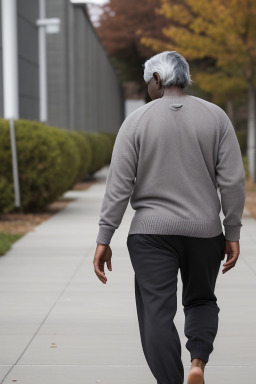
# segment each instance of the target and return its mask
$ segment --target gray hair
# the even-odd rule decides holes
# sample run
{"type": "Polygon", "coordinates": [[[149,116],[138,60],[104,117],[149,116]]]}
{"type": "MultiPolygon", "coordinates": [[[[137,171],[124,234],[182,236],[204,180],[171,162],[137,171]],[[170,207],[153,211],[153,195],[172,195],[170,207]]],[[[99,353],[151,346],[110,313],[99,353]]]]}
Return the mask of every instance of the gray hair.
{"type": "Polygon", "coordinates": [[[164,52],[157,54],[149,59],[144,63],[144,78],[145,82],[149,82],[153,76],[153,72],[157,72],[159,75],[163,86],[176,85],[184,88],[192,83],[193,81],[190,76],[189,65],[185,58],[180,54],[176,51],[164,51],[164,52]]]}

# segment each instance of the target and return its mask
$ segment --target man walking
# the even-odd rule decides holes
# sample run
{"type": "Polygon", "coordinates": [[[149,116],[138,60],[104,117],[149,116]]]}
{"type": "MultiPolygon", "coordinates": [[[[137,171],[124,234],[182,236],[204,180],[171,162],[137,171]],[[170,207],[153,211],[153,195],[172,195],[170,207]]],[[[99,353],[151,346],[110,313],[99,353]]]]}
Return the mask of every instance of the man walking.
{"type": "Polygon", "coordinates": [[[235,267],[239,254],[239,241],[242,224],[241,219],[245,202],[245,175],[240,148],[233,125],[225,112],[217,105],[186,93],[184,89],[192,82],[187,61],[177,51],[165,51],[147,60],[144,66],[144,79],[148,85],[148,91],[152,101],[132,112],[124,121],[117,135],[106,183],[106,189],[101,209],[94,263],[95,273],[104,284],[107,280],[104,270],[105,261],[110,271],[112,252],[110,246],[111,238],[121,222],[129,200],[135,212],[130,227],[127,239],[127,246],[135,274],[134,278],[137,312],[143,351],[148,364],[158,384],[182,384],[184,380],[184,370],[181,358],[181,346],[179,336],[173,321],[177,308],[177,276],[180,269],[183,286],[182,291],[182,302],[185,318],[185,334],[188,339],[186,346],[190,353],[192,363],[187,384],[204,384],[204,368],[208,362],[217,333],[220,310],[214,290],[221,263],[227,253],[222,274],[235,267]],[[225,234],[219,217],[221,206],[225,217],[223,221],[225,234]],[[221,201],[217,195],[220,188],[221,201]]]}

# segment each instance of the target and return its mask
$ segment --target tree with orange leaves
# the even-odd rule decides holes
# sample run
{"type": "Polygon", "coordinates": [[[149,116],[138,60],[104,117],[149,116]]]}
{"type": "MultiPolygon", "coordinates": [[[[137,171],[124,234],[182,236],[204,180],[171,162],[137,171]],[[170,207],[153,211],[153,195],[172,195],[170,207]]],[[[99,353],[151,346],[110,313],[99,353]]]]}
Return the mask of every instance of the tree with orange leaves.
{"type": "Polygon", "coordinates": [[[252,0],[232,0],[228,1],[218,0],[183,0],[179,1],[161,0],[161,5],[156,12],[169,20],[169,26],[162,29],[164,39],[152,37],[141,37],[141,43],[157,52],[165,50],[176,50],[190,60],[209,58],[214,59],[217,71],[213,74],[197,74],[196,79],[202,88],[217,89],[215,80],[219,78],[223,79],[223,86],[220,81],[221,88],[226,86],[228,92],[235,88],[240,90],[246,87],[248,95],[248,136],[247,149],[249,164],[249,173],[252,180],[256,183],[256,138],[255,99],[256,77],[255,69],[256,65],[256,2],[252,0]]]}

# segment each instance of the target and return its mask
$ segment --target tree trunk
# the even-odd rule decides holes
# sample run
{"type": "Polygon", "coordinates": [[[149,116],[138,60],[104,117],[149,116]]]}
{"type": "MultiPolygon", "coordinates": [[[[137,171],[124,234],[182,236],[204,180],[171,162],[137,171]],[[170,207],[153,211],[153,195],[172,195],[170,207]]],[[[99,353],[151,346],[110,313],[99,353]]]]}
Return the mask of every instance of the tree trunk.
{"type": "Polygon", "coordinates": [[[248,164],[249,170],[248,168],[250,178],[255,184],[256,182],[256,134],[255,105],[255,89],[252,83],[253,82],[248,82],[248,121],[247,144],[247,148],[248,164]]]}

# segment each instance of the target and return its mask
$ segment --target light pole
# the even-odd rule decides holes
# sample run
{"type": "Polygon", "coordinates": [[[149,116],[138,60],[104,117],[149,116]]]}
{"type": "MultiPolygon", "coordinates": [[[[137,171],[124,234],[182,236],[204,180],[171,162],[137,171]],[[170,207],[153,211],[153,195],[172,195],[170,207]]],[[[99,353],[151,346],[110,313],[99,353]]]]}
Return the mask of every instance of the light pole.
{"type": "Polygon", "coordinates": [[[12,160],[13,179],[14,189],[14,203],[15,207],[20,207],[20,194],[19,183],[18,166],[16,146],[15,131],[14,119],[19,119],[19,101],[18,78],[18,54],[17,31],[17,9],[16,0],[1,0],[2,20],[2,30],[3,60],[3,89],[4,111],[4,118],[9,120],[10,138],[11,142],[12,160]]]}
{"type": "Polygon", "coordinates": [[[46,34],[52,34],[59,33],[60,29],[60,18],[46,18],[45,4],[45,0],[39,0],[39,19],[35,22],[39,29],[39,90],[40,105],[39,110],[39,121],[46,123],[48,119],[47,96],[47,61],[46,38],[46,34]]]}
{"type": "Polygon", "coordinates": [[[18,86],[18,64],[17,21],[17,13],[16,0],[1,0],[2,8],[2,33],[3,55],[3,88],[4,98],[3,96],[4,104],[4,117],[8,119],[9,118],[19,118],[19,109],[18,86]]]}

